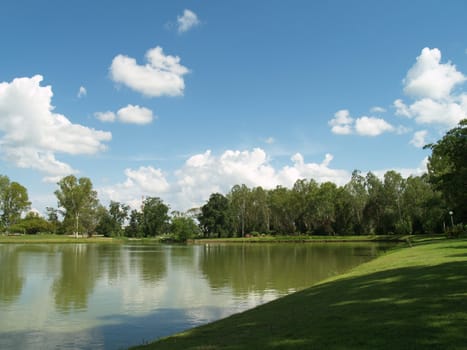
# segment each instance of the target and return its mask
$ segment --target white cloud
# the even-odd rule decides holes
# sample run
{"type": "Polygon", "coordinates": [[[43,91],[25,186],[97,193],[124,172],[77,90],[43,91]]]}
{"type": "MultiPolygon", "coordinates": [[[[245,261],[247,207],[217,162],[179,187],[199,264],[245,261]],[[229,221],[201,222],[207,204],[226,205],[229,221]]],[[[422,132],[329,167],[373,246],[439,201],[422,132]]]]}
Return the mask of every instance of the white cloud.
{"type": "Polygon", "coordinates": [[[355,129],[357,134],[365,136],[377,136],[385,132],[391,132],[395,130],[395,128],[384,120],[385,119],[372,117],[362,116],[364,117],[358,118],[355,122],[355,129]]]}
{"type": "Polygon", "coordinates": [[[151,123],[154,117],[153,113],[150,109],[136,105],[129,105],[125,107],[118,110],[117,115],[119,120],[124,123],[129,123],[138,124],[142,125],[151,123]]]}
{"type": "Polygon", "coordinates": [[[467,118],[467,105],[465,102],[467,99],[467,94],[464,94],[458,97],[458,102],[452,101],[438,101],[428,98],[421,99],[416,101],[411,105],[407,105],[400,99],[395,101],[394,105],[396,109],[396,114],[410,118],[414,118],[417,123],[422,124],[435,124],[448,127],[453,127],[461,120],[467,118]]]}
{"type": "Polygon", "coordinates": [[[0,153],[5,159],[22,168],[33,168],[54,176],[60,176],[75,172],[69,165],[59,161],[55,157],[56,152],[74,155],[81,154],[93,154],[107,149],[103,142],[111,140],[111,133],[93,129],[77,124],[71,123],[68,118],[63,115],[53,112],[54,108],[51,104],[53,94],[51,86],[40,86],[43,76],[37,75],[30,78],[16,78],[11,83],[5,82],[0,83],[0,131],[4,133],[0,139],[0,153]]]}
{"type": "Polygon", "coordinates": [[[136,105],[129,105],[120,109],[115,113],[111,111],[102,112],[98,112],[94,113],[95,117],[103,122],[113,122],[118,119],[121,122],[126,123],[143,125],[148,124],[152,122],[154,118],[157,118],[150,109],[136,105]]]}
{"type": "Polygon", "coordinates": [[[426,145],[426,141],[425,140],[428,134],[428,131],[426,130],[422,130],[414,133],[412,140],[411,139],[410,144],[414,145],[415,147],[420,148],[424,147],[426,145]]]}
{"type": "Polygon", "coordinates": [[[177,16],[178,31],[179,33],[183,33],[188,31],[194,27],[200,24],[200,22],[196,14],[190,10],[186,9],[185,9],[182,16],[177,16]]]}
{"type": "Polygon", "coordinates": [[[165,55],[162,48],[158,46],[147,51],[146,56],[147,63],[144,65],[139,65],[134,58],[123,55],[116,56],[113,60],[110,69],[111,78],[116,82],[124,84],[136,91],[150,97],[156,97],[165,95],[170,96],[175,96],[182,95],[185,87],[183,76],[190,71],[180,64],[180,58],[176,56],[165,55]]]}
{"type": "Polygon", "coordinates": [[[418,57],[416,62],[409,70],[404,81],[404,91],[407,95],[416,97],[417,98],[444,99],[449,97],[454,87],[466,81],[466,77],[461,72],[457,71],[456,67],[449,62],[444,64],[440,63],[441,59],[441,53],[439,49],[435,48],[434,49],[424,48],[418,57]]]}
{"type": "Polygon", "coordinates": [[[80,86],[79,90],[77,94],[78,99],[79,98],[83,97],[87,95],[87,91],[85,87],[84,86],[80,86]]]}
{"type": "Polygon", "coordinates": [[[400,168],[384,169],[372,171],[373,175],[374,174],[381,179],[383,179],[386,172],[392,170],[399,173],[403,178],[407,178],[411,176],[421,176],[427,172],[428,157],[425,157],[416,168],[400,168]]]}
{"type": "Polygon", "coordinates": [[[116,120],[116,116],[114,112],[108,111],[104,112],[98,112],[94,113],[95,117],[101,121],[104,122],[113,122],[116,120]]]}
{"type": "Polygon", "coordinates": [[[356,134],[364,136],[377,136],[385,132],[392,132],[398,130],[381,118],[363,116],[355,120],[351,118],[348,110],[339,110],[328,123],[331,127],[331,131],[336,134],[347,135],[356,133],[356,134]]]}
{"type": "Polygon", "coordinates": [[[260,186],[266,189],[272,189],[279,185],[290,187],[300,178],[312,178],[320,182],[331,181],[341,185],[346,184],[351,174],[344,170],[330,168],[332,155],[327,154],[321,163],[306,163],[302,155],[298,153],[291,158],[292,164],[277,169],[272,166],[269,158],[265,151],[259,148],[254,149],[242,151],[236,150],[228,150],[219,156],[214,156],[210,150],[203,153],[194,155],[187,159],[182,167],[174,172],[171,179],[160,170],[149,167],[144,167],[134,170],[129,168],[125,172],[126,179],[123,183],[100,190],[108,199],[123,201],[135,207],[139,206],[141,202],[141,195],[149,195],[160,196],[168,203],[174,205],[175,209],[183,210],[202,205],[208,199],[210,194],[217,192],[226,193],[236,184],[244,184],[250,187],[260,186]]]}
{"type": "Polygon", "coordinates": [[[331,131],[336,134],[345,135],[351,134],[353,131],[353,126],[352,128],[353,121],[348,110],[340,110],[334,114],[334,118],[329,121],[328,124],[332,127],[331,131]]]}
{"type": "Polygon", "coordinates": [[[371,114],[372,113],[385,113],[386,111],[386,109],[382,107],[376,106],[375,106],[370,109],[371,114]]]}
{"type": "Polygon", "coordinates": [[[415,98],[414,102],[410,104],[406,104],[400,99],[394,100],[394,105],[397,115],[413,118],[419,124],[430,124],[439,125],[445,127],[453,127],[462,119],[467,118],[467,94],[461,91],[456,93],[456,88],[466,81],[467,77],[462,74],[452,63],[441,63],[441,52],[437,49],[424,48],[413,67],[408,72],[404,82],[404,92],[408,95],[415,98]]]}
{"type": "Polygon", "coordinates": [[[145,167],[143,166],[137,169],[126,169],[124,173],[127,179],[123,182],[115,185],[102,188],[99,191],[102,196],[108,199],[129,204],[133,209],[138,209],[141,204],[143,196],[147,197],[148,196],[159,197],[163,194],[166,194],[171,188],[171,187],[161,169],[156,169],[150,166],[145,167]]]}

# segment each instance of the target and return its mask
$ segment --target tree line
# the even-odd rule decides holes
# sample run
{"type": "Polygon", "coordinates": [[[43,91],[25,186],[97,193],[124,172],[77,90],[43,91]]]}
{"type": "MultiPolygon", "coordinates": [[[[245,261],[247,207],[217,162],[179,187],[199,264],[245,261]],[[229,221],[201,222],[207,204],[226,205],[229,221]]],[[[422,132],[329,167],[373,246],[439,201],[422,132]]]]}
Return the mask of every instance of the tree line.
{"type": "Polygon", "coordinates": [[[227,194],[213,193],[202,207],[193,209],[185,213],[170,211],[170,207],[157,197],[149,197],[144,200],[140,208],[131,210],[128,205],[113,201],[106,207],[101,205],[90,179],[85,177],[80,178],[70,175],[60,180],[55,195],[58,203],[57,208],[47,208],[45,218],[31,212],[22,217],[31,207],[26,187],[0,174],[0,231],[27,233],[49,232],[61,234],[89,235],[98,234],[108,236],[145,237],[168,235],[176,240],[183,241],[196,236],[213,237],[241,237],[259,234],[293,235],[302,234],[345,235],[437,233],[450,229],[464,230],[462,223],[467,222],[467,120],[463,120],[436,143],[424,146],[432,151],[428,161],[428,172],[423,175],[404,178],[396,171],[387,171],[381,179],[371,172],[364,175],[356,169],[347,184],[339,186],[331,182],[319,183],[312,179],[300,179],[290,188],[279,186],[271,190],[243,185],[234,185],[227,194]]]}

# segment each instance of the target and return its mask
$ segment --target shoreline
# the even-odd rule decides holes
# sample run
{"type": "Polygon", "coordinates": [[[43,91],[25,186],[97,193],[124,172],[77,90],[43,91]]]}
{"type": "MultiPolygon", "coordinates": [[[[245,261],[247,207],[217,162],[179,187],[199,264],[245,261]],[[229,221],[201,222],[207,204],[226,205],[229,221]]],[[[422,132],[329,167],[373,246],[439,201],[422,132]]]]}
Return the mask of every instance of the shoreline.
{"type": "Polygon", "coordinates": [[[465,273],[467,266],[467,239],[442,239],[438,237],[421,237],[409,245],[390,250],[376,258],[345,273],[320,282],[308,288],[235,315],[167,337],[156,340],[150,344],[138,346],[130,349],[211,349],[274,349],[278,348],[295,349],[317,348],[330,349],[377,349],[438,348],[455,349],[462,348],[467,342],[467,335],[464,331],[467,324],[467,306],[463,307],[467,296],[467,281],[465,273]]]}

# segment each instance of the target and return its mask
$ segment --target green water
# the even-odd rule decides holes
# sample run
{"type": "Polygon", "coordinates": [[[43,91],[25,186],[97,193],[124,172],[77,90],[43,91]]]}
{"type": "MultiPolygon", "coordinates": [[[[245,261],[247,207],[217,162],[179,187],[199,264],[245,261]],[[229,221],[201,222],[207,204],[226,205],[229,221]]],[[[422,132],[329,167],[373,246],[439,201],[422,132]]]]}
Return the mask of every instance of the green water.
{"type": "Polygon", "coordinates": [[[375,244],[334,244],[272,244],[228,245],[216,244],[177,246],[137,244],[114,245],[98,244],[0,244],[0,349],[122,349],[230,315],[304,288],[329,276],[341,273],[375,256],[380,248],[375,244]]]}

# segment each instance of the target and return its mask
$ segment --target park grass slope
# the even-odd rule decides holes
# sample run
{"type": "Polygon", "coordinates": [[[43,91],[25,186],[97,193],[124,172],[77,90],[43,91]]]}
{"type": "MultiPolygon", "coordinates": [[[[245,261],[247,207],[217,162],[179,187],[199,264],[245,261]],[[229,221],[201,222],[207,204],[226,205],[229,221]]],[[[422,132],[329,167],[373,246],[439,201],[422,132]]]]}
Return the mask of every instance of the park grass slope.
{"type": "Polygon", "coordinates": [[[392,251],[374,260],[364,264],[345,274],[322,282],[307,289],[222,320],[162,339],[136,349],[221,349],[225,350],[246,349],[467,349],[467,239],[428,241],[392,251]]]}

